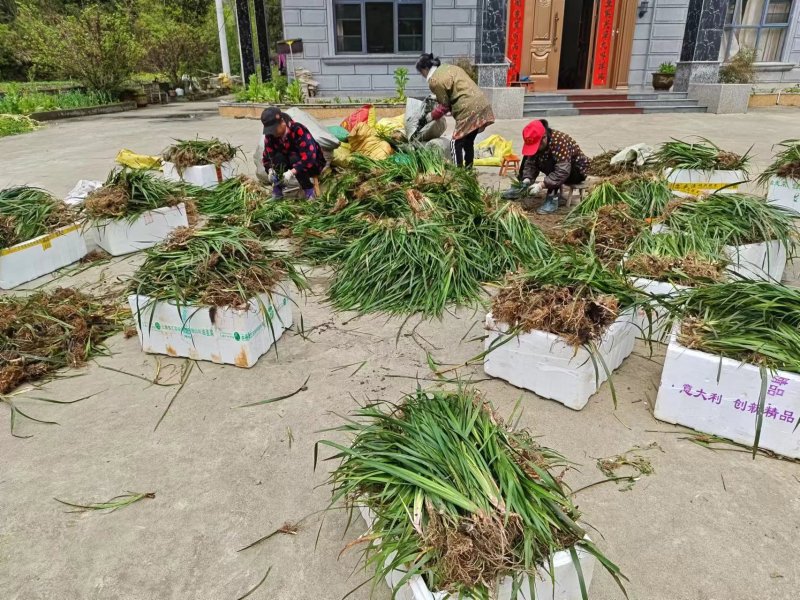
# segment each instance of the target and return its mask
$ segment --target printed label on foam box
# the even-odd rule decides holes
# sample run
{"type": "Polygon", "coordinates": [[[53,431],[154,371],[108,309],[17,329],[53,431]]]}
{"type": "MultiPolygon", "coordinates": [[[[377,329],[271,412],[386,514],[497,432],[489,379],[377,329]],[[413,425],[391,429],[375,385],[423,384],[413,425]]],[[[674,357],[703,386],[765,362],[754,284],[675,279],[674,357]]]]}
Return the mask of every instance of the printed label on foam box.
{"type": "Polygon", "coordinates": [[[597,345],[600,356],[595,360],[585,347],[575,348],[558,335],[536,330],[518,335],[502,344],[506,337],[502,334],[509,330],[506,324],[496,323],[489,312],[485,324],[488,334],[485,344],[486,349],[496,345],[484,358],[484,370],[488,375],[506,380],[513,385],[529,390],[544,398],[555,400],[572,409],[580,410],[608,377],[606,369],[610,372],[619,367],[623,360],[632,352],[637,331],[632,321],[633,314],[627,313],[620,316],[606,331],[597,345]]]}
{"type": "Polygon", "coordinates": [[[58,229],[50,233],[7,248],[0,249],[0,289],[9,289],[57,270],[81,259],[87,254],[87,248],[78,224],[72,224],[58,229]]]}
{"type": "Polygon", "coordinates": [[[748,175],[742,170],[708,170],[674,169],[667,168],[664,172],[670,189],[678,196],[694,196],[713,193],[735,193],[739,191],[739,184],[748,181],[748,175]]]}
{"type": "MultiPolygon", "coordinates": [[[[684,347],[673,334],[668,347],[654,413],[656,419],[686,426],[702,432],[730,439],[750,446],[754,442],[762,380],[759,367],[684,347]]],[[[759,447],[793,458],[800,458],[800,431],[794,432],[800,413],[800,374],[783,371],[772,372],[766,371],[767,381],[762,430],[759,447]]]]}
{"type": "MultiPolygon", "coordinates": [[[[567,549],[552,554],[552,571],[540,566],[537,570],[534,586],[535,595],[531,597],[528,576],[523,576],[523,582],[516,600],[580,600],[582,596],[581,591],[580,580],[571,555],[567,549]]],[[[452,595],[442,591],[431,591],[423,577],[418,575],[408,579],[393,598],[397,600],[455,600],[452,595]]],[[[590,553],[580,548],[576,548],[586,590],[590,588],[596,560],[590,553]]],[[[513,583],[510,577],[504,577],[499,582],[492,598],[499,600],[512,600],[513,583]]],[[[389,572],[385,579],[390,589],[394,589],[406,575],[405,571],[395,569],[389,572]]],[[[370,530],[375,520],[373,513],[367,506],[359,505],[359,511],[370,530]]],[[[389,555],[387,562],[391,562],[396,557],[394,553],[389,555]]],[[[469,596],[461,596],[458,600],[474,600],[469,596]]]]}
{"type": "Polygon", "coordinates": [[[166,162],[162,166],[164,178],[171,181],[181,181],[201,187],[206,188],[213,188],[223,181],[232,178],[235,174],[236,169],[232,162],[228,162],[224,163],[218,167],[215,165],[203,165],[188,167],[184,168],[180,173],[174,163],[166,162]]]}
{"type": "Polygon", "coordinates": [[[792,179],[781,177],[774,177],[770,179],[767,196],[768,201],[789,210],[797,212],[800,211],[800,180],[792,179]]]}
{"type": "Polygon", "coordinates": [[[251,367],[282,335],[283,331],[293,324],[291,292],[290,284],[281,284],[270,294],[264,293],[251,300],[246,310],[238,310],[225,307],[182,306],[164,302],[151,302],[148,297],[132,295],[128,299],[135,319],[142,347],[145,352],[187,357],[198,360],[207,360],[217,363],[233,364],[242,367],[251,367]]]}

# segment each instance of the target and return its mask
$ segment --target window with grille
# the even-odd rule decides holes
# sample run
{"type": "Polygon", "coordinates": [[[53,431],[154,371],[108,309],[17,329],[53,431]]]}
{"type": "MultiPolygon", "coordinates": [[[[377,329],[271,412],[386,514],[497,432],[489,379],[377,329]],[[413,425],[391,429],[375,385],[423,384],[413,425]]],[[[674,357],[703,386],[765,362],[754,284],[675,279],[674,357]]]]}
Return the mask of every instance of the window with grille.
{"type": "Polygon", "coordinates": [[[365,53],[380,53],[384,54],[403,53],[420,53],[423,49],[423,41],[424,7],[423,0],[400,0],[378,1],[356,0],[334,0],[336,39],[336,52],[342,54],[365,53]]]}
{"type": "Polygon", "coordinates": [[[760,62],[781,62],[784,45],[789,30],[790,16],[792,12],[792,0],[728,0],[721,52],[723,60],[727,61],[737,54],[741,48],[755,49],[755,61],[760,62]]]}

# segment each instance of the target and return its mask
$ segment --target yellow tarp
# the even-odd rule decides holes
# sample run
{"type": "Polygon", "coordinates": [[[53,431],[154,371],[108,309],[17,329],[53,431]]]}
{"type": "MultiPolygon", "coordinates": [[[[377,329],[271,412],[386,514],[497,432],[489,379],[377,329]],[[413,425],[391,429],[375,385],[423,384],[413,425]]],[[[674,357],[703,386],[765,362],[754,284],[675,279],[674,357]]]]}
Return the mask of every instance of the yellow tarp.
{"type": "Polygon", "coordinates": [[[352,153],[350,147],[349,143],[342,143],[333,151],[332,158],[332,166],[340,168],[345,166],[349,160],[352,153]]]}
{"type": "Polygon", "coordinates": [[[378,137],[376,129],[370,126],[366,123],[360,123],[354,127],[349,136],[349,144],[352,152],[357,152],[376,160],[382,160],[388,158],[393,152],[391,145],[378,137]]]}
{"type": "Polygon", "coordinates": [[[120,165],[136,169],[150,169],[157,170],[161,168],[162,160],[159,156],[151,156],[138,154],[128,149],[122,149],[117,153],[115,160],[120,165]]]}
{"type": "Polygon", "coordinates": [[[503,158],[508,155],[513,153],[513,149],[512,142],[496,134],[490,136],[484,140],[475,145],[475,154],[474,165],[479,166],[501,166],[503,158]]]}

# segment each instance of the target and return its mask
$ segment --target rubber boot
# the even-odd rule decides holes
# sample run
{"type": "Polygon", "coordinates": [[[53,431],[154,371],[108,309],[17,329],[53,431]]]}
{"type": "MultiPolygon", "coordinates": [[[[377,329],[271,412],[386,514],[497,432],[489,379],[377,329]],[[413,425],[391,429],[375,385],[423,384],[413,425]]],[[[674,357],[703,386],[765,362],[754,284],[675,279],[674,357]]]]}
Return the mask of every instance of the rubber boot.
{"type": "Polygon", "coordinates": [[[536,211],[536,213],[541,215],[552,214],[557,211],[559,206],[558,201],[558,197],[557,193],[555,194],[548,194],[545,199],[544,203],[536,211]]]}
{"type": "Polygon", "coordinates": [[[272,198],[277,200],[282,199],[284,198],[283,189],[283,187],[279,185],[273,185],[272,190],[272,198]]]}
{"type": "Polygon", "coordinates": [[[523,196],[523,192],[527,189],[523,187],[519,187],[513,186],[506,190],[502,194],[502,198],[505,200],[519,200],[523,196]]]}

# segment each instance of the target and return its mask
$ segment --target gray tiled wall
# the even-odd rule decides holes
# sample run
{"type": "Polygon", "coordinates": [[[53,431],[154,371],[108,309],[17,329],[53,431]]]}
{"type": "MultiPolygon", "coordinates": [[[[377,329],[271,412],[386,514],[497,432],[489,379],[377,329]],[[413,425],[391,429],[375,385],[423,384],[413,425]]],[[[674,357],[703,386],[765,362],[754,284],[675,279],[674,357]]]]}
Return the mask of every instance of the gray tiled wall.
{"type": "MultiPolygon", "coordinates": [[[[392,96],[395,90],[393,78],[394,69],[401,66],[408,68],[410,79],[407,89],[408,95],[423,95],[429,92],[426,83],[413,69],[418,55],[396,55],[388,58],[375,55],[336,55],[333,49],[333,13],[331,0],[283,0],[284,35],[287,39],[302,38],[304,47],[302,55],[295,55],[295,66],[309,68],[320,85],[320,96],[392,96]]],[[[441,57],[444,61],[463,56],[474,60],[475,50],[477,0],[426,0],[424,49],[441,57]]]]}

